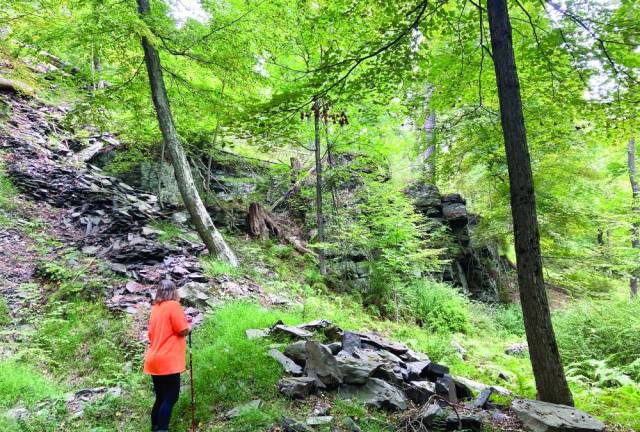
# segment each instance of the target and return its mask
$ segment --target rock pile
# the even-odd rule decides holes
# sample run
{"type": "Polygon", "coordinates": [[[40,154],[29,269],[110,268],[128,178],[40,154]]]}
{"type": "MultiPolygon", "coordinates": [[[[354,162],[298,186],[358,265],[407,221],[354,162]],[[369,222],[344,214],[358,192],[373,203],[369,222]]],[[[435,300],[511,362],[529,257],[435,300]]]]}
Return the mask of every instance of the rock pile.
{"type": "Polygon", "coordinates": [[[118,141],[111,135],[97,132],[90,128],[82,132],[93,134],[88,138],[78,138],[79,134],[65,128],[62,121],[67,112],[64,108],[48,106],[36,100],[0,91],[0,100],[10,108],[9,120],[0,125],[0,149],[6,150],[6,168],[14,184],[25,194],[41,202],[62,209],[61,223],[66,243],[78,247],[86,254],[105,260],[112,271],[126,277],[127,281],[114,287],[107,300],[109,308],[133,314],[148,306],[152,297],[151,287],[167,276],[176,282],[196,322],[202,319],[198,311],[212,305],[214,295],[234,297],[257,297],[264,303],[277,300],[268,298],[259,286],[249,280],[230,280],[224,277],[210,279],[204,274],[197,257],[205,248],[203,244],[180,238],[170,243],[159,241],[163,232],[151,227],[149,222],[175,216],[174,222],[186,225],[188,218],[181,213],[162,212],[155,196],[138,190],[104,172],[100,168],[84,163],[100,149],[118,146],[118,141]]]}
{"type": "MultiPolygon", "coordinates": [[[[291,399],[304,399],[314,394],[332,391],[339,397],[358,400],[368,406],[399,413],[398,431],[461,430],[481,431],[485,423],[502,430],[520,430],[523,424],[534,432],[565,431],[601,432],[605,429],[603,424],[587,414],[570,407],[520,399],[515,400],[512,407],[495,404],[490,399],[493,393],[509,396],[513,396],[507,389],[497,386],[490,386],[461,377],[451,375],[447,366],[431,361],[427,355],[412,350],[402,343],[390,341],[374,333],[344,331],[326,320],[319,320],[291,327],[279,321],[267,329],[250,329],[245,332],[249,338],[294,339],[282,349],[271,348],[267,353],[280,364],[287,375],[278,382],[278,390],[291,399]],[[329,341],[325,344],[318,341],[317,336],[329,341]]],[[[285,430],[305,430],[302,423],[295,423],[299,429],[285,427],[285,430]]],[[[326,409],[323,416],[330,420],[326,409]]],[[[307,419],[306,426],[314,425],[307,419]]]]}
{"type": "MultiPolygon", "coordinates": [[[[301,399],[317,392],[335,390],[339,397],[359,400],[368,406],[397,412],[438,401],[446,405],[456,405],[468,400],[467,414],[464,425],[476,430],[480,427],[481,417],[474,412],[496,407],[489,402],[491,392],[509,393],[506,389],[494,388],[467,380],[458,379],[450,374],[448,367],[431,361],[427,355],[412,350],[402,343],[387,340],[374,333],[363,333],[343,331],[324,319],[297,326],[288,326],[280,322],[268,329],[252,329],[247,331],[247,336],[251,338],[271,336],[277,338],[287,337],[296,340],[286,346],[282,352],[274,348],[268,352],[283,368],[288,375],[280,380],[278,387],[281,393],[293,399],[301,399]],[[473,400],[473,391],[467,383],[484,390],[477,400],[473,400]],[[331,343],[323,344],[313,338],[320,331],[331,343]]],[[[452,414],[442,408],[438,413],[446,417],[452,414]]]]}

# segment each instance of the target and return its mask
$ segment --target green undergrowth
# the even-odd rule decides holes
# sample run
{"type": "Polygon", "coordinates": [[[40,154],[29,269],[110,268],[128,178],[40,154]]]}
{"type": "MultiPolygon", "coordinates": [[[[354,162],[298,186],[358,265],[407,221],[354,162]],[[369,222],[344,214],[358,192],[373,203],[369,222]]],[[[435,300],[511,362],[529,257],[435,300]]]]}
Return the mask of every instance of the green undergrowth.
{"type": "Polygon", "coordinates": [[[12,225],[12,217],[9,215],[17,209],[17,191],[6,174],[4,166],[0,159],[0,227],[7,227],[12,225]]]}
{"type": "Polygon", "coordinates": [[[53,398],[61,395],[61,387],[33,367],[14,360],[0,360],[0,385],[2,389],[0,393],[0,407],[5,408],[10,408],[18,405],[26,407],[32,407],[38,402],[46,398],[53,398]]]}

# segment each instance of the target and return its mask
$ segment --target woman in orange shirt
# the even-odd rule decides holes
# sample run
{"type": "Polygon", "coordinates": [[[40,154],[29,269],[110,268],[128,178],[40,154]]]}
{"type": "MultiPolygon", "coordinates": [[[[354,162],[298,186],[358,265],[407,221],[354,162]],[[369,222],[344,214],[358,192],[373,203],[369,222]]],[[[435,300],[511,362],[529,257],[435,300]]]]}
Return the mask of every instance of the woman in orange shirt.
{"type": "Polygon", "coordinates": [[[180,388],[180,373],[186,369],[185,361],[186,337],[190,331],[190,324],[180,304],[176,285],[171,280],[162,280],[158,286],[154,303],[151,311],[148,328],[148,335],[150,343],[144,361],[144,373],[152,376],[156,399],[151,413],[152,431],[164,432],[168,431],[172,408],[178,399],[180,388]]]}

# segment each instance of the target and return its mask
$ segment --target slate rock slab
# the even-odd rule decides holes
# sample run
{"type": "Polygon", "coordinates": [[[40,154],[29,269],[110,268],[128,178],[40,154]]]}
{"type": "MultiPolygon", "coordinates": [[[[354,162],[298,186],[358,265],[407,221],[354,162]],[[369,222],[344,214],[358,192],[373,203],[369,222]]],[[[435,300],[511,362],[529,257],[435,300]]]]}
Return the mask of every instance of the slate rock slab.
{"type": "Polygon", "coordinates": [[[346,356],[337,357],[339,368],[342,374],[343,382],[349,384],[359,384],[361,385],[366,383],[374,370],[381,364],[365,360],[357,359],[346,356]]]}
{"type": "Polygon", "coordinates": [[[404,390],[408,398],[416,404],[419,405],[425,404],[435,393],[436,395],[435,387],[435,383],[427,381],[413,381],[406,384],[404,390]]]}
{"type": "Polygon", "coordinates": [[[371,376],[375,378],[378,378],[397,386],[401,386],[404,381],[404,376],[402,368],[398,365],[389,364],[381,365],[374,370],[371,376]]]}
{"type": "Polygon", "coordinates": [[[404,354],[409,350],[407,346],[399,342],[395,342],[387,340],[375,334],[371,333],[365,334],[360,334],[362,341],[368,344],[378,348],[392,353],[398,355],[404,354]]]}
{"type": "Polygon", "coordinates": [[[285,355],[294,361],[298,364],[304,366],[306,361],[306,341],[297,341],[285,347],[284,351],[285,355]]]}
{"type": "Polygon", "coordinates": [[[284,368],[285,372],[295,376],[299,376],[302,375],[303,371],[302,367],[297,364],[278,350],[274,348],[269,350],[268,354],[277,361],[284,368]]]}
{"type": "Polygon", "coordinates": [[[531,432],[601,432],[607,428],[603,422],[584,412],[571,407],[539,401],[522,399],[517,399],[512,402],[511,407],[523,425],[525,429],[531,432]]]}
{"type": "Polygon", "coordinates": [[[426,370],[430,363],[430,361],[426,360],[427,361],[410,362],[406,364],[408,372],[408,376],[409,380],[414,381],[420,380],[426,376],[426,370]]]}
{"type": "Polygon", "coordinates": [[[333,416],[311,416],[306,419],[305,423],[310,426],[318,426],[325,425],[329,424],[333,422],[333,416]]]}
{"type": "Polygon", "coordinates": [[[307,330],[296,327],[289,326],[279,323],[274,326],[271,330],[271,334],[279,334],[300,339],[306,339],[312,337],[313,333],[307,330]]]}
{"type": "Polygon", "coordinates": [[[249,339],[259,339],[267,337],[269,334],[269,329],[249,329],[245,330],[246,337],[249,339]]]}
{"type": "Polygon", "coordinates": [[[306,375],[316,380],[316,385],[320,388],[335,388],[343,382],[343,376],[337,360],[328,348],[317,341],[307,341],[305,345],[306,357],[306,362],[304,371],[306,375]]]}
{"type": "Polygon", "coordinates": [[[427,367],[423,372],[424,376],[431,381],[435,382],[440,378],[449,373],[449,367],[435,363],[429,363],[427,367]]]}
{"type": "Polygon", "coordinates": [[[452,403],[457,403],[458,401],[456,390],[455,383],[453,379],[449,374],[445,374],[445,375],[437,379],[435,387],[436,393],[444,398],[448,401],[452,403]]]}
{"type": "Polygon", "coordinates": [[[458,417],[458,416],[454,414],[449,414],[446,418],[445,428],[450,431],[462,430],[476,432],[482,432],[482,423],[481,419],[478,415],[470,414],[463,414],[458,417]]]}
{"type": "Polygon", "coordinates": [[[381,409],[393,411],[401,411],[407,409],[408,400],[402,391],[390,384],[380,379],[374,378],[370,378],[364,386],[344,385],[340,387],[339,394],[341,397],[357,399],[366,405],[381,409]]]}
{"type": "Polygon", "coordinates": [[[310,331],[314,331],[319,329],[323,329],[329,327],[331,324],[331,322],[327,320],[321,319],[310,322],[298,325],[297,327],[304,330],[310,331]]]}
{"type": "Polygon", "coordinates": [[[306,377],[284,377],[278,383],[278,389],[284,395],[293,399],[301,399],[307,397],[315,391],[316,387],[316,382],[314,378],[306,377]]]}
{"type": "Polygon", "coordinates": [[[342,336],[342,350],[352,355],[356,349],[360,349],[362,344],[362,339],[358,334],[350,332],[344,332],[342,336]]]}
{"type": "Polygon", "coordinates": [[[282,430],[285,432],[310,432],[314,430],[304,424],[285,416],[282,420],[282,430]]]}

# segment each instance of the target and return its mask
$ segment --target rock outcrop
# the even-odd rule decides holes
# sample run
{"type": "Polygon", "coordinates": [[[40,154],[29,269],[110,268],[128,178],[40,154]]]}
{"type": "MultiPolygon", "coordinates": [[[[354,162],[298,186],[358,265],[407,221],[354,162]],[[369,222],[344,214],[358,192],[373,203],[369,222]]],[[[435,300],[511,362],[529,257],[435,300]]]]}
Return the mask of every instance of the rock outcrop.
{"type": "Polygon", "coordinates": [[[479,220],[479,216],[468,213],[465,199],[459,194],[442,195],[435,186],[422,182],[416,182],[408,187],[404,192],[413,199],[416,210],[430,222],[429,226],[434,230],[444,227],[450,232],[451,245],[445,245],[452,251],[452,255],[447,257],[451,262],[442,275],[435,275],[462,288],[464,292],[472,298],[487,302],[498,302],[500,291],[507,288],[510,282],[509,273],[511,269],[508,260],[499,254],[497,245],[489,244],[477,244],[472,238],[472,233],[479,220]]]}

